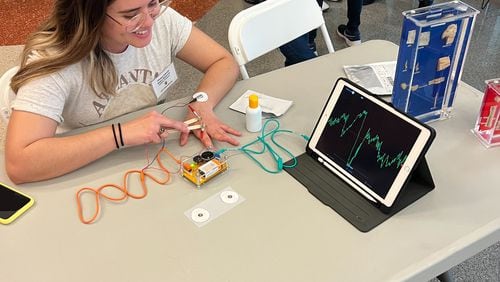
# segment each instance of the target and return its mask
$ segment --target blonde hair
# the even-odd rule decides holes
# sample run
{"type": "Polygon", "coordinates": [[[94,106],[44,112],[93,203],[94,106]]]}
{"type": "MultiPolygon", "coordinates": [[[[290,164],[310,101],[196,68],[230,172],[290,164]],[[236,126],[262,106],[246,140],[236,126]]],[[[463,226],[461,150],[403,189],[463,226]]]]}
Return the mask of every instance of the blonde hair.
{"type": "Polygon", "coordinates": [[[115,68],[110,58],[103,50],[100,45],[101,28],[106,16],[106,8],[115,0],[56,0],[51,16],[33,33],[29,37],[22,53],[21,65],[19,70],[11,81],[11,86],[16,94],[20,87],[32,80],[58,71],[70,65],[82,61],[89,78],[88,83],[97,96],[108,95],[114,95],[117,81],[115,68]]]}

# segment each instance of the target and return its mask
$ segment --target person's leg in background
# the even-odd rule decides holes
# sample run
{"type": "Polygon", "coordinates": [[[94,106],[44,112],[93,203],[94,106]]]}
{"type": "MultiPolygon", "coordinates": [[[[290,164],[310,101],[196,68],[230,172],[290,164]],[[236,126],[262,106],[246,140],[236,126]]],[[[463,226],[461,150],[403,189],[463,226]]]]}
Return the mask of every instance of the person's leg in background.
{"type": "Polygon", "coordinates": [[[419,0],[419,6],[418,6],[419,8],[429,6],[433,4],[433,0],[419,0]]]}
{"type": "MultiPolygon", "coordinates": [[[[433,4],[433,0],[419,0],[419,4],[418,8],[429,6],[433,4]]],[[[363,0],[363,5],[367,5],[371,4],[376,0],[363,0]]]]}
{"type": "MultiPolygon", "coordinates": [[[[279,49],[285,57],[285,66],[291,65],[307,60],[317,57],[316,47],[315,40],[317,32],[316,30],[313,30],[279,47],[279,49]]],[[[323,0],[316,0],[319,6],[322,7],[323,3],[323,0]]]]}
{"type": "Polygon", "coordinates": [[[309,34],[305,34],[279,47],[279,49],[285,57],[285,66],[289,66],[303,61],[311,59],[317,57],[313,50],[308,46],[310,46],[309,42],[309,34]]]}
{"type": "Polygon", "coordinates": [[[357,45],[361,43],[361,37],[360,33],[359,28],[361,22],[360,20],[363,3],[363,0],[347,0],[347,15],[348,21],[346,25],[339,25],[337,29],[337,34],[344,39],[348,46],[357,45]]]}
{"type": "Polygon", "coordinates": [[[317,34],[317,30],[314,30],[308,33],[308,43],[309,47],[317,57],[318,54],[316,49],[316,45],[315,41],[317,34]]]}

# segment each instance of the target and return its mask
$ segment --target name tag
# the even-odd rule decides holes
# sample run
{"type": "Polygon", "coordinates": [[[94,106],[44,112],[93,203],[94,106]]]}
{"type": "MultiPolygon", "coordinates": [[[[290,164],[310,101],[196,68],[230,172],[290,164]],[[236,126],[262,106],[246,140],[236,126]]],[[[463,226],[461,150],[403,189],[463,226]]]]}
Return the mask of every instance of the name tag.
{"type": "Polygon", "coordinates": [[[167,67],[166,67],[164,71],[155,79],[152,82],[153,91],[158,98],[178,79],[175,68],[173,63],[172,63],[167,67]]]}

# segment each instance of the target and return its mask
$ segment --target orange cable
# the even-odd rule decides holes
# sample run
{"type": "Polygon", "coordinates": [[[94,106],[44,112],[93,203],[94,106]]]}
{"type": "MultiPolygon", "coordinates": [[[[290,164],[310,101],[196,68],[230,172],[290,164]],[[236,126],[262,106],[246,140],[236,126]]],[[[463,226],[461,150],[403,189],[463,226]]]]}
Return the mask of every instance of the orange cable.
{"type": "Polygon", "coordinates": [[[85,187],[78,190],[76,194],[77,210],[80,221],[85,224],[90,224],[95,221],[100,212],[100,197],[106,198],[110,201],[115,202],[123,201],[129,197],[136,199],[143,199],[148,193],[146,182],[147,177],[148,178],[161,185],[167,184],[171,178],[171,173],[161,161],[161,153],[165,153],[177,163],[180,165],[181,161],[171,154],[167,149],[162,146],[157,155],[156,160],[160,168],[155,168],[165,173],[165,179],[160,179],[147,172],[149,165],[140,170],[134,169],[126,171],[123,177],[123,187],[116,184],[105,184],[96,189],[89,187],[85,187]],[[94,214],[89,219],[85,219],[83,215],[83,206],[81,200],[81,195],[84,193],[95,193],[95,198],[96,208],[94,214]],[[142,192],[141,194],[133,194],[128,189],[128,179],[133,174],[139,174],[141,184],[142,192]],[[116,189],[122,193],[122,195],[117,197],[110,196],[103,191],[108,188],[112,188],[116,189]]]}

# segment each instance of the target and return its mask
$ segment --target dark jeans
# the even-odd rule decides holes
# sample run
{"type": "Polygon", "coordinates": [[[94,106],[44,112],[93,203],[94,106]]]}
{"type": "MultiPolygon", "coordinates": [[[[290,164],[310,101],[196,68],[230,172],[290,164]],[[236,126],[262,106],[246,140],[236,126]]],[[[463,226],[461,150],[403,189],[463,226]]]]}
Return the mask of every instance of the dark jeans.
{"type": "Polygon", "coordinates": [[[353,35],[355,35],[359,34],[360,18],[363,4],[363,0],[348,0],[347,3],[347,15],[348,19],[347,26],[347,33],[353,35]]]}
{"type": "MultiPolygon", "coordinates": [[[[285,57],[285,66],[289,66],[309,59],[314,58],[317,56],[315,52],[316,50],[315,40],[317,32],[318,31],[314,30],[301,36],[279,47],[280,51],[285,57]]],[[[320,7],[322,6],[323,0],[317,0],[320,7]]]]}
{"type": "Polygon", "coordinates": [[[429,6],[433,4],[433,0],[419,0],[419,6],[418,6],[419,8],[424,7],[425,7],[429,6]]]}
{"type": "Polygon", "coordinates": [[[280,51],[285,57],[285,66],[292,65],[306,60],[314,58],[317,56],[314,52],[315,52],[315,45],[314,40],[316,35],[314,30],[314,35],[310,32],[299,37],[293,40],[286,44],[279,47],[280,51]]]}

